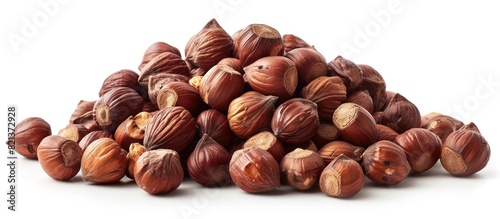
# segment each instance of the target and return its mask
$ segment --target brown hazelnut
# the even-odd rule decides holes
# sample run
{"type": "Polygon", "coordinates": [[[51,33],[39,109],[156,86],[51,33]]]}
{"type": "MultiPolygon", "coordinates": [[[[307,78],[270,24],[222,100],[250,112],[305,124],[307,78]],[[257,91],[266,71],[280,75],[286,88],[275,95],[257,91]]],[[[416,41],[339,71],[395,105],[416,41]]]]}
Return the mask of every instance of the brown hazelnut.
{"type": "Polygon", "coordinates": [[[302,98],[294,98],[289,100],[288,100],[278,106],[274,113],[271,123],[271,127],[273,132],[281,141],[294,144],[297,144],[305,142],[311,138],[317,131],[320,123],[316,104],[309,100],[302,98]]]}
{"type": "Polygon", "coordinates": [[[126,156],[127,152],[121,148],[121,147],[117,142],[110,138],[100,138],[95,140],[87,147],[83,153],[81,161],[82,180],[86,181],[101,184],[118,182],[120,180],[124,177],[128,166],[128,161],[126,156]]]}
{"type": "Polygon", "coordinates": [[[152,195],[172,192],[178,188],[184,179],[184,173],[181,164],[178,152],[170,149],[159,149],[155,150],[152,150],[142,153],[136,161],[134,168],[134,177],[135,181],[140,188],[152,195]]]}
{"type": "Polygon", "coordinates": [[[242,64],[241,66],[241,61],[239,59],[232,57],[228,57],[221,60],[220,60],[218,64],[228,66],[233,69],[241,73],[242,74],[244,73],[243,68],[242,64]]]}
{"type": "Polygon", "coordinates": [[[373,111],[379,111],[383,109],[387,100],[386,84],[384,79],[381,74],[372,67],[368,65],[364,64],[359,64],[358,66],[362,72],[363,78],[362,83],[358,86],[357,90],[364,90],[368,91],[371,98],[373,102],[373,111]]]}
{"type": "Polygon", "coordinates": [[[378,135],[375,121],[371,114],[364,108],[357,104],[353,103],[343,103],[336,109],[333,115],[333,124],[338,128],[341,139],[348,142],[358,146],[365,147],[365,148],[374,143],[377,139],[377,135],[378,135]]]}
{"type": "Polygon", "coordinates": [[[170,52],[164,52],[157,55],[148,62],[142,69],[138,79],[139,84],[143,87],[147,88],[148,86],[149,77],[156,75],[167,74],[177,74],[186,76],[190,76],[189,70],[185,62],[182,57],[177,54],[170,52]]]}
{"type": "Polygon", "coordinates": [[[29,117],[22,120],[16,125],[14,132],[15,147],[15,151],[19,154],[27,158],[32,159],[37,159],[37,150],[40,143],[44,138],[51,135],[52,133],[50,124],[43,119],[38,117],[29,117]]]}
{"type": "Polygon", "coordinates": [[[163,87],[171,82],[181,82],[188,83],[191,78],[185,75],[176,74],[172,73],[161,73],[163,74],[158,74],[149,76],[147,84],[148,98],[151,103],[157,108],[158,108],[157,102],[157,97],[159,92],[163,87]]]}
{"type": "Polygon", "coordinates": [[[445,170],[452,175],[457,176],[470,176],[483,169],[487,164],[489,160],[491,152],[490,147],[488,143],[475,124],[471,122],[450,134],[443,143],[441,150],[440,161],[445,170]]]}
{"type": "Polygon", "coordinates": [[[198,33],[191,37],[186,45],[185,51],[186,61],[199,68],[204,69],[209,69],[211,68],[224,58],[232,56],[233,51],[233,41],[231,37],[219,24],[215,19],[211,19],[198,33]]]}
{"type": "Polygon", "coordinates": [[[157,105],[159,110],[166,108],[166,107],[179,106],[183,107],[189,111],[193,116],[197,116],[202,108],[203,102],[198,91],[194,87],[187,83],[181,82],[171,82],[166,84],[158,91],[156,99],[157,105]]]}
{"type": "Polygon", "coordinates": [[[309,48],[312,46],[309,44],[301,38],[293,34],[284,34],[282,37],[284,48],[284,50],[285,54],[294,49],[299,48],[309,48]]]}
{"type": "Polygon", "coordinates": [[[231,181],[229,173],[229,163],[231,156],[227,150],[221,145],[215,141],[205,133],[197,143],[194,150],[187,159],[187,169],[190,177],[196,182],[205,186],[223,186],[228,185],[231,181]]]}
{"type": "Polygon", "coordinates": [[[120,124],[123,121],[130,116],[139,113],[142,109],[143,104],[144,102],[141,96],[137,92],[130,88],[126,87],[118,87],[110,90],[102,95],[96,102],[93,109],[93,116],[99,127],[103,130],[113,133],[120,124]]]}
{"type": "Polygon", "coordinates": [[[242,147],[243,148],[259,147],[269,152],[274,158],[279,163],[285,154],[285,149],[283,144],[282,143],[272,132],[268,131],[263,131],[254,135],[245,141],[245,142],[242,147]]]}
{"type": "Polygon", "coordinates": [[[364,152],[362,156],[363,158],[361,163],[366,176],[373,182],[380,185],[393,185],[401,183],[410,173],[411,167],[406,157],[405,152],[402,147],[393,142],[385,140],[382,140],[370,145],[364,152]]]}
{"type": "Polygon", "coordinates": [[[297,69],[299,83],[306,84],[310,83],[313,80],[319,77],[327,75],[327,64],[326,60],[323,55],[313,48],[297,48],[292,50],[285,54],[285,57],[289,58],[294,62],[297,69]]]}
{"type": "Polygon", "coordinates": [[[334,59],[328,63],[328,75],[333,76],[339,76],[343,80],[346,87],[349,94],[356,89],[363,81],[363,77],[362,72],[358,65],[350,60],[343,57],[339,55],[334,59]]]}
{"type": "Polygon", "coordinates": [[[245,83],[242,74],[228,66],[220,64],[217,64],[211,68],[203,77],[200,82],[199,89],[199,94],[204,102],[209,106],[222,112],[225,113],[228,111],[228,107],[232,100],[238,97],[244,93],[244,87],[245,83]]]}
{"type": "Polygon", "coordinates": [[[338,129],[333,123],[329,122],[321,122],[319,126],[318,130],[311,138],[311,139],[318,148],[322,147],[326,144],[340,138],[338,129]]]}
{"type": "MultiPolygon", "coordinates": [[[[127,87],[136,90],[140,95],[142,91],[143,91],[141,86],[140,86],[138,82],[139,74],[131,70],[127,69],[123,69],[109,75],[102,83],[101,87],[99,91],[99,97],[100,97],[105,93],[114,88],[119,87],[127,87]]],[[[147,92],[143,94],[147,99],[147,92]]]]}
{"type": "Polygon", "coordinates": [[[284,48],[282,40],[281,35],[276,29],[268,25],[262,24],[251,24],[238,31],[232,37],[234,41],[234,49],[233,56],[241,61],[242,66],[245,67],[249,65],[259,59],[264,57],[273,56],[279,56],[284,54],[284,48]]]}
{"type": "Polygon", "coordinates": [[[207,109],[202,112],[197,116],[196,121],[199,138],[206,134],[212,138],[212,139],[226,148],[230,145],[235,135],[232,131],[229,125],[229,122],[226,115],[214,109],[207,109]]]}
{"type": "Polygon", "coordinates": [[[341,78],[336,76],[326,77],[328,76],[323,76],[315,79],[301,89],[301,97],[312,101],[317,104],[318,110],[318,114],[321,121],[331,121],[334,112],[346,99],[346,88],[341,78]]]}
{"type": "Polygon", "coordinates": [[[322,192],[327,195],[333,197],[344,198],[348,198],[353,196],[359,193],[364,186],[364,173],[362,168],[360,164],[356,161],[348,157],[341,154],[341,155],[337,157],[325,167],[321,173],[319,181],[319,185],[322,192]]]}
{"type": "Polygon", "coordinates": [[[358,90],[360,91],[355,91],[348,95],[345,101],[346,102],[356,103],[357,104],[364,108],[371,114],[373,113],[373,109],[374,109],[373,105],[373,101],[368,91],[366,90],[358,90]]]}
{"type": "Polygon", "coordinates": [[[283,180],[290,185],[297,189],[302,190],[307,190],[311,188],[318,182],[321,173],[325,166],[324,162],[317,152],[305,149],[297,148],[284,156],[280,163],[280,169],[283,180]]]}
{"type": "Polygon", "coordinates": [[[82,150],[77,143],[73,141],[60,136],[55,135],[51,135],[44,138],[40,143],[38,147],[37,154],[39,162],[42,168],[51,178],[64,181],[69,180],[75,176],[80,170],[81,161],[82,157],[82,150]]]}
{"type": "Polygon", "coordinates": [[[130,116],[119,125],[114,134],[114,139],[124,150],[128,151],[131,143],[138,143],[142,144],[144,139],[145,129],[147,123],[152,116],[152,114],[148,112],[141,112],[133,116],[130,116]]]}
{"type": "Polygon", "coordinates": [[[113,138],[113,134],[109,132],[102,130],[95,130],[97,131],[92,131],[90,132],[82,138],[78,144],[82,149],[83,152],[88,146],[91,143],[95,140],[97,139],[106,137],[107,138],[113,138]]]}
{"type": "Polygon", "coordinates": [[[199,92],[199,88],[201,81],[201,79],[204,77],[199,75],[197,76],[193,76],[191,79],[190,77],[189,84],[192,86],[199,92]]]}
{"type": "Polygon", "coordinates": [[[384,140],[394,141],[395,137],[399,135],[399,134],[390,128],[384,125],[378,124],[376,124],[377,132],[378,132],[377,141],[384,140]]]}
{"type": "Polygon", "coordinates": [[[399,93],[396,93],[382,113],[380,120],[380,124],[385,125],[389,127],[395,131],[400,134],[407,130],[411,128],[416,128],[420,127],[421,123],[421,116],[418,108],[411,102],[399,93]]]}
{"type": "Polygon", "coordinates": [[[140,72],[141,70],[142,72],[142,68],[150,61],[159,54],[166,52],[170,52],[179,56],[181,56],[179,49],[167,43],[163,42],[154,42],[147,48],[143,56],[141,63],[138,68],[140,72]]]}
{"type": "Polygon", "coordinates": [[[420,128],[412,128],[395,137],[394,142],[399,145],[404,149],[406,156],[411,168],[410,174],[416,174],[424,172],[428,170],[434,166],[438,161],[440,156],[441,146],[442,143],[440,139],[437,135],[426,129],[420,128]]]}
{"type": "Polygon", "coordinates": [[[265,95],[271,95],[279,97],[279,102],[283,102],[291,98],[297,88],[298,80],[298,76],[297,69],[294,62],[291,60],[282,56],[266,56],[255,61],[244,68],[244,79],[249,84],[252,89],[265,95]]]}
{"type": "Polygon", "coordinates": [[[234,99],[229,105],[227,117],[230,128],[236,136],[242,139],[247,139],[261,131],[271,129],[271,122],[275,109],[275,105],[278,99],[276,96],[266,95],[253,91],[249,91],[234,99]]]}
{"type": "Polygon", "coordinates": [[[448,135],[464,126],[463,122],[454,118],[453,117],[434,112],[432,112],[422,116],[421,121],[421,127],[426,129],[434,133],[439,136],[442,142],[444,142],[448,136],[448,135]]]}
{"type": "Polygon", "coordinates": [[[365,151],[365,148],[351,144],[351,143],[339,140],[335,140],[326,144],[322,147],[319,149],[318,153],[324,161],[327,164],[342,154],[345,156],[350,158],[356,161],[360,162],[362,159],[363,152],[365,151]]]}
{"type": "Polygon", "coordinates": [[[273,157],[271,154],[263,149],[256,147],[241,149],[234,152],[230,161],[229,172],[232,180],[235,184],[237,186],[244,191],[250,193],[261,193],[279,189],[281,187],[280,178],[280,170],[278,162],[273,157]]]}
{"type": "Polygon", "coordinates": [[[196,132],[196,121],[191,114],[191,113],[182,107],[176,106],[172,107],[168,107],[153,115],[148,121],[144,130],[143,144],[148,150],[152,150],[162,148],[175,150],[179,152],[186,148],[194,139],[196,132]]]}
{"type": "Polygon", "coordinates": [[[77,105],[72,114],[71,115],[69,122],[71,124],[80,124],[84,122],[84,121],[88,119],[93,120],[92,113],[92,111],[96,101],[92,101],[80,100],[77,105]]]}

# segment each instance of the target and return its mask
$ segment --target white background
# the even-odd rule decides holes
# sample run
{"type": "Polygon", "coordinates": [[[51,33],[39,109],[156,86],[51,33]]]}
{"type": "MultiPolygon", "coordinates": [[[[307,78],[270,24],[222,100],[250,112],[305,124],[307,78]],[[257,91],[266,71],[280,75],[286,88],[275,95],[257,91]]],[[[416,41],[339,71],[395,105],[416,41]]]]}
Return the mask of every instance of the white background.
{"type": "MultiPolygon", "coordinates": [[[[409,177],[399,185],[388,187],[379,187],[368,181],[360,193],[349,199],[338,199],[325,196],[317,189],[307,192],[298,192],[285,187],[274,193],[257,195],[248,194],[234,186],[220,189],[204,189],[188,179],[175,192],[159,196],[150,196],[125,178],[117,185],[94,185],[81,181],[80,174],[71,182],[54,181],[44,173],[37,161],[18,158],[18,170],[17,213],[11,214],[4,203],[0,214],[12,217],[43,215],[58,217],[100,217],[97,212],[109,212],[109,216],[124,216],[164,218],[228,218],[237,217],[254,218],[258,215],[277,217],[375,218],[426,217],[472,217],[497,214],[499,190],[498,103],[500,92],[500,72],[499,61],[500,42],[498,5],[492,1],[421,1],[399,0],[367,1],[252,1],[248,0],[160,1],[59,1],[47,11],[42,5],[53,0],[32,1],[2,1],[0,8],[1,31],[0,38],[2,71],[1,75],[2,103],[5,112],[8,104],[16,104],[18,108],[18,121],[31,116],[42,117],[50,123],[54,133],[65,126],[78,100],[95,100],[102,82],[109,74],[121,69],[131,69],[136,71],[145,50],[152,42],[165,41],[183,51],[187,40],[201,29],[208,20],[215,17],[229,35],[251,23],[264,23],[274,27],[282,34],[294,33],[313,45],[330,61],[341,54],[357,63],[369,64],[380,72],[386,80],[389,90],[399,92],[419,107],[422,114],[435,111],[450,114],[466,122],[475,122],[489,143],[493,152],[486,168],[471,177],[463,178],[452,177],[438,164],[428,172],[418,176],[409,177]],[[341,47],[351,45],[351,54],[341,47]]],[[[8,168],[5,164],[7,153],[5,148],[1,153],[0,186],[2,203],[6,201],[8,168]]],[[[1,139],[6,139],[6,128],[3,124],[1,139]]]]}

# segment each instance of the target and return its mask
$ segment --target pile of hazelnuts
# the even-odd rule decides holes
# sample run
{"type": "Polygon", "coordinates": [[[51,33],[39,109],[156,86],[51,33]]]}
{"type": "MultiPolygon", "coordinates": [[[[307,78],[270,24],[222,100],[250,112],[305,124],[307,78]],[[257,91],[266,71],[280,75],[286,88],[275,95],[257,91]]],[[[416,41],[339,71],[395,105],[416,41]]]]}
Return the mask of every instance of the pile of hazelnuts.
{"type": "Polygon", "coordinates": [[[71,114],[68,124],[53,135],[49,123],[38,117],[30,117],[21,121],[15,128],[15,151],[24,157],[38,160],[44,171],[55,180],[68,181],[81,172],[82,180],[94,184],[108,184],[118,182],[126,177],[135,181],[140,188],[151,194],[167,193],[177,189],[186,177],[203,186],[219,188],[234,185],[249,193],[263,193],[290,186],[298,190],[308,190],[316,186],[327,196],[346,198],[356,195],[364,186],[366,177],[377,185],[394,185],[400,183],[408,177],[428,171],[439,161],[444,169],[454,176],[469,176],[481,170],[487,165],[490,155],[490,147],[474,123],[466,124],[456,118],[436,112],[421,115],[417,107],[400,93],[388,91],[382,75],[369,65],[358,64],[339,55],[329,62],[315,48],[296,35],[290,34],[281,35],[276,29],[264,24],[251,24],[229,35],[216,20],[212,19],[187,42],[183,56],[176,47],[164,42],[156,42],[147,48],[137,72],[125,68],[113,73],[104,80],[95,100],[81,100],[71,114]]]}

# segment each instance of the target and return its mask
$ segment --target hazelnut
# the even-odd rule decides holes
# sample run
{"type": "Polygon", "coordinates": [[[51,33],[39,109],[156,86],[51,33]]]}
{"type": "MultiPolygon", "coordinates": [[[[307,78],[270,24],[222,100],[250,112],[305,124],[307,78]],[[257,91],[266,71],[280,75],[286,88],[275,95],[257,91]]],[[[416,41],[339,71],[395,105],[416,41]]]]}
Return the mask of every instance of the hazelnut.
{"type": "Polygon", "coordinates": [[[366,176],[373,182],[380,185],[393,185],[401,183],[410,173],[411,167],[406,157],[404,149],[400,146],[393,142],[385,140],[382,140],[370,145],[364,152],[362,156],[363,158],[361,164],[366,176]]]}
{"type": "Polygon", "coordinates": [[[241,65],[245,67],[249,65],[259,59],[264,57],[273,56],[280,56],[284,54],[284,48],[282,39],[280,33],[274,28],[268,25],[262,24],[251,24],[238,31],[232,36],[234,43],[234,49],[233,56],[241,61],[241,65]]]}
{"type": "Polygon", "coordinates": [[[159,110],[166,108],[166,107],[179,106],[183,107],[189,111],[193,116],[197,116],[201,110],[203,102],[198,91],[194,87],[187,83],[181,82],[171,82],[164,85],[158,92],[156,98],[157,105],[159,110]]]}
{"type": "Polygon", "coordinates": [[[188,83],[191,78],[185,75],[176,74],[172,73],[161,73],[163,74],[158,74],[149,76],[147,83],[148,98],[151,103],[157,108],[158,108],[157,99],[158,94],[161,89],[166,85],[171,82],[181,82],[188,83]]]}
{"type": "Polygon", "coordinates": [[[275,105],[278,98],[276,96],[266,95],[253,91],[249,91],[234,99],[229,105],[227,117],[230,128],[236,136],[242,139],[247,139],[261,131],[271,129],[271,122],[275,109],[275,105]]]}
{"type": "Polygon", "coordinates": [[[221,60],[220,60],[218,64],[228,66],[233,69],[241,73],[242,74],[244,73],[243,68],[243,67],[240,60],[236,58],[232,57],[228,57],[221,60]]]}
{"type": "Polygon", "coordinates": [[[322,147],[326,144],[335,140],[339,139],[339,132],[337,128],[333,123],[329,122],[320,122],[320,124],[317,132],[311,138],[311,139],[318,148],[322,147]]]}
{"type": "Polygon", "coordinates": [[[176,151],[169,149],[159,149],[155,150],[152,150],[142,153],[136,161],[134,168],[134,177],[135,181],[139,187],[148,193],[153,195],[172,192],[178,188],[184,179],[184,173],[181,164],[179,155],[176,151]]]}
{"type": "Polygon", "coordinates": [[[395,131],[400,134],[407,130],[411,128],[416,128],[420,127],[421,123],[421,116],[418,108],[411,102],[399,93],[396,93],[382,113],[380,120],[380,124],[385,125],[389,127],[395,131]]]}
{"type": "Polygon", "coordinates": [[[448,135],[464,126],[463,122],[450,116],[441,114],[442,113],[431,112],[421,117],[421,128],[425,128],[439,136],[442,142],[444,142],[448,136],[448,135]]]}
{"type": "Polygon", "coordinates": [[[323,76],[315,79],[301,89],[301,97],[312,101],[317,104],[318,110],[318,114],[321,121],[331,121],[334,112],[346,99],[346,88],[341,78],[336,76],[326,77],[328,76],[323,76]]]}
{"type": "Polygon", "coordinates": [[[243,76],[245,80],[249,84],[252,89],[265,95],[271,95],[279,97],[279,102],[283,102],[291,98],[297,88],[298,80],[298,76],[297,69],[294,62],[291,60],[282,56],[266,56],[255,61],[244,68],[244,74],[243,76]]]}
{"type": "Polygon", "coordinates": [[[199,89],[199,94],[204,102],[209,106],[220,111],[224,113],[228,111],[228,107],[232,100],[238,97],[244,93],[244,87],[245,83],[242,74],[228,66],[220,64],[217,64],[211,68],[203,77],[200,82],[199,89]]]}
{"type": "Polygon", "coordinates": [[[295,188],[301,190],[309,190],[316,184],[325,165],[324,161],[319,155],[319,154],[313,151],[305,149],[297,148],[284,156],[280,163],[280,169],[283,180],[290,185],[295,188]]]}
{"type": "Polygon", "coordinates": [[[375,121],[371,114],[364,108],[357,104],[353,103],[343,103],[336,109],[333,115],[333,121],[334,125],[338,128],[341,139],[348,142],[358,146],[365,147],[365,148],[374,143],[377,139],[377,135],[378,135],[375,121]]]}
{"type": "Polygon", "coordinates": [[[137,92],[130,88],[126,87],[117,87],[110,90],[102,95],[96,102],[93,109],[93,116],[99,127],[103,130],[113,133],[120,124],[122,122],[127,118],[132,115],[139,113],[142,109],[143,103],[144,102],[141,96],[137,92]]]}
{"type": "Polygon", "coordinates": [[[285,54],[285,57],[289,58],[294,62],[297,69],[298,75],[299,83],[304,84],[308,84],[313,80],[319,77],[327,75],[327,64],[326,60],[323,55],[313,48],[299,48],[292,50],[285,54]]]}
{"type": "Polygon", "coordinates": [[[399,134],[390,128],[384,125],[378,124],[376,124],[377,132],[378,132],[377,141],[384,140],[394,141],[395,137],[399,135],[399,134]]]}
{"type": "Polygon", "coordinates": [[[163,42],[155,42],[149,46],[146,50],[143,56],[141,63],[138,68],[140,72],[148,62],[158,55],[165,52],[168,52],[181,56],[179,49],[167,43],[163,42]]]}
{"type": "Polygon", "coordinates": [[[362,83],[358,86],[357,90],[364,90],[368,91],[371,98],[373,102],[373,111],[381,111],[385,105],[387,100],[386,83],[381,74],[372,67],[368,65],[364,64],[359,64],[358,66],[362,72],[363,78],[362,83]]]}
{"type": "Polygon", "coordinates": [[[411,171],[410,174],[416,174],[421,173],[428,170],[434,166],[438,161],[440,156],[441,146],[442,143],[440,139],[437,135],[426,129],[420,128],[412,128],[399,135],[394,138],[394,142],[399,145],[404,149],[407,159],[411,167],[411,171]]]}
{"type": "MultiPolygon", "coordinates": [[[[139,74],[131,70],[127,69],[123,69],[109,75],[102,83],[101,87],[99,91],[99,97],[100,97],[105,93],[114,88],[119,87],[127,87],[136,90],[136,92],[141,92],[143,91],[141,86],[140,86],[138,82],[139,74]]],[[[144,94],[146,98],[147,96],[147,92],[144,94]]]]}
{"type": "Polygon", "coordinates": [[[102,130],[95,130],[97,131],[92,131],[90,132],[82,138],[78,144],[82,149],[83,152],[88,146],[91,143],[95,140],[97,139],[106,137],[107,138],[113,138],[113,134],[109,132],[102,130]]]}
{"type": "Polygon", "coordinates": [[[43,119],[38,117],[29,117],[22,120],[16,125],[14,132],[15,147],[15,151],[19,154],[27,158],[32,159],[37,159],[37,150],[40,143],[44,138],[51,135],[51,128],[50,124],[43,119]]]}
{"type": "Polygon", "coordinates": [[[149,77],[157,75],[166,74],[177,74],[186,76],[190,76],[189,70],[186,63],[182,58],[182,57],[177,54],[170,52],[164,52],[157,55],[148,62],[142,69],[139,75],[138,81],[141,86],[147,88],[148,86],[149,77]]]}
{"type": "Polygon", "coordinates": [[[212,139],[226,148],[230,145],[235,135],[232,131],[229,125],[229,122],[226,115],[214,109],[207,109],[202,112],[197,116],[196,121],[199,138],[206,134],[212,138],[212,139]]]}
{"type": "Polygon", "coordinates": [[[84,125],[80,124],[69,124],[64,127],[65,128],[60,129],[57,135],[64,137],[77,143],[79,143],[82,138],[90,132],[84,125]]]}
{"type": "Polygon", "coordinates": [[[147,123],[152,116],[152,114],[148,112],[141,112],[133,116],[130,116],[119,125],[114,134],[114,139],[124,150],[128,151],[131,143],[138,143],[142,144],[145,132],[145,128],[147,123]]]}
{"type": "Polygon", "coordinates": [[[244,191],[250,193],[261,193],[279,189],[281,187],[280,178],[280,169],[278,163],[271,154],[263,149],[256,147],[241,149],[234,152],[230,161],[229,168],[230,177],[235,184],[237,186],[244,191]]]}
{"type": "Polygon", "coordinates": [[[110,138],[100,138],[95,140],[84,150],[81,162],[82,177],[84,181],[86,181],[101,184],[118,182],[120,180],[124,177],[128,166],[128,161],[126,156],[127,152],[121,148],[121,147],[117,142],[110,138]]]}
{"type": "Polygon", "coordinates": [[[92,101],[80,100],[77,105],[72,114],[71,115],[69,122],[71,124],[80,124],[87,120],[88,119],[93,120],[92,113],[92,111],[96,101],[92,101]]]}
{"type": "Polygon", "coordinates": [[[279,163],[285,154],[285,149],[283,144],[282,143],[272,132],[268,131],[263,131],[254,135],[247,140],[245,142],[242,147],[243,148],[259,147],[269,152],[278,163],[279,163]]]}
{"type": "Polygon", "coordinates": [[[82,150],[77,143],[73,141],[60,136],[55,135],[51,135],[44,138],[40,143],[38,147],[37,154],[39,162],[42,168],[51,178],[64,181],[69,180],[75,176],[80,170],[81,161],[82,157],[82,150]]]}
{"type": "Polygon", "coordinates": [[[308,48],[313,47],[301,38],[293,34],[284,34],[282,37],[283,44],[284,46],[284,50],[285,54],[294,49],[299,48],[308,48]]]}
{"type": "Polygon", "coordinates": [[[233,41],[231,37],[219,24],[215,19],[211,19],[198,33],[191,37],[186,45],[185,51],[186,61],[199,68],[204,69],[209,69],[211,68],[224,58],[232,56],[233,51],[233,41]]]}
{"type": "Polygon", "coordinates": [[[373,113],[373,109],[374,109],[373,105],[373,101],[368,91],[366,90],[358,90],[360,91],[355,91],[348,95],[345,101],[346,102],[356,103],[357,104],[364,108],[371,114],[373,113]]]}
{"type": "Polygon", "coordinates": [[[189,156],[187,160],[187,169],[190,177],[196,182],[205,186],[221,186],[228,185],[231,181],[229,173],[229,163],[231,156],[226,149],[206,134],[204,134],[197,144],[193,152],[189,156]]]}
{"type": "Polygon", "coordinates": [[[204,77],[199,75],[197,76],[193,76],[191,79],[190,77],[189,84],[192,86],[199,92],[199,88],[201,81],[201,79],[204,77]]]}
{"type": "Polygon", "coordinates": [[[179,152],[186,148],[194,139],[196,132],[196,122],[192,115],[185,108],[177,106],[172,107],[168,107],[160,111],[152,116],[147,123],[144,132],[143,144],[148,150],[152,150],[162,148],[175,150],[179,152]]]}
{"type": "Polygon", "coordinates": [[[344,198],[348,198],[353,196],[360,192],[360,191],[364,186],[364,173],[362,168],[360,164],[356,161],[348,157],[341,154],[341,155],[337,157],[325,167],[321,173],[319,181],[319,185],[322,192],[327,195],[333,197],[344,198]]]}
{"type": "Polygon", "coordinates": [[[358,65],[350,60],[343,57],[339,55],[334,59],[328,63],[328,75],[333,76],[339,76],[343,80],[346,87],[349,94],[356,89],[363,81],[363,77],[362,72],[358,65]]]}
{"type": "Polygon", "coordinates": [[[339,156],[343,154],[343,155],[352,159],[359,162],[362,160],[362,156],[364,151],[365,151],[365,148],[358,146],[356,146],[350,143],[343,141],[339,140],[335,140],[326,144],[322,147],[319,149],[318,153],[324,161],[327,164],[339,156]]]}
{"type": "Polygon", "coordinates": [[[271,123],[271,127],[273,132],[281,141],[294,144],[297,144],[305,142],[311,138],[317,131],[320,123],[316,104],[309,100],[302,98],[294,98],[289,100],[288,100],[278,106],[274,113],[271,123]]]}
{"type": "Polygon", "coordinates": [[[471,122],[450,134],[443,143],[441,150],[440,161],[445,170],[452,175],[457,176],[470,176],[483,169],[487,164],[489,160],[491,152],[490,147],[488,143],[475,124],[471,122]]]}
{"type": "Polygon", "coordinates": [[[134,171],[135,163],[142,153],[146,152],[147,150],[144,146],[139,143],[131,143],[129,147],[128,152],[126,156],[128,163],[126,172],[126,176],[132,179],[134,179],[134,171]]]}

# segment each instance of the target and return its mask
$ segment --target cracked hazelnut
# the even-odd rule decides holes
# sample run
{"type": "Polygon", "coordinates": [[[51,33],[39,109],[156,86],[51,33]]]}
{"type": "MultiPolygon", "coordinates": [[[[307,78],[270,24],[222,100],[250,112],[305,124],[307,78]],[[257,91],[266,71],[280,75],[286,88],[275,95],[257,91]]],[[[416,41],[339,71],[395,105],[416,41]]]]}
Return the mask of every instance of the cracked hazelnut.
{"type": "Polygon", "coordinates": [[[134,171],[135,163],[142,153],[146,152],[147,150],[144,146],[139,143],[131,143],[129,147],[128,152],[126,157],[128,162],[126,174],[126,176],[132,179],[134,179],[134,171]]]}
{"type": "Polygon", "coordinates": [[[131,143],[138,143],[142,144],[144,139],[145,127],[147,123],[152,116],[152,114],[148,112],[141,112],[133,116],[130,116],[119,125],[114,134],[114,139],[124,150],[128,151],[131,143]]]}

